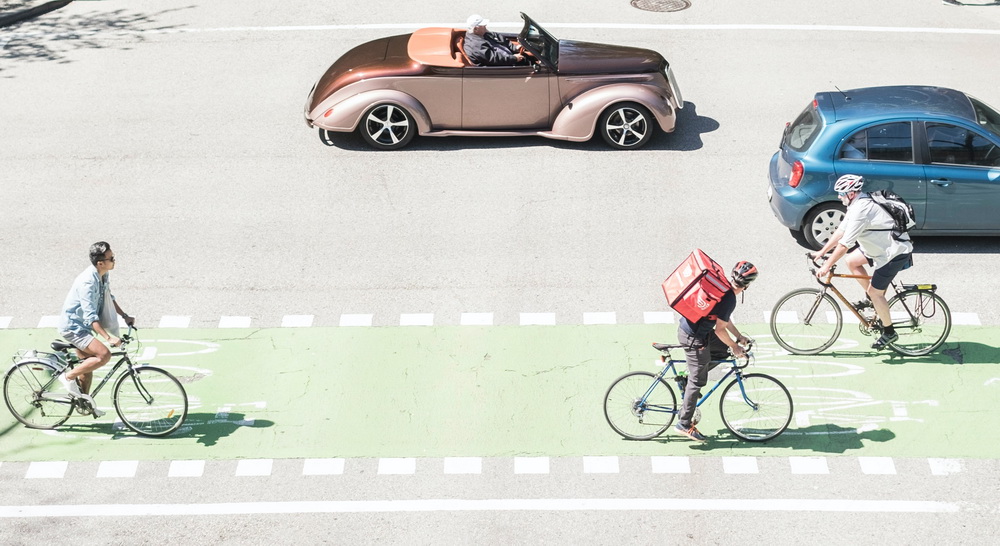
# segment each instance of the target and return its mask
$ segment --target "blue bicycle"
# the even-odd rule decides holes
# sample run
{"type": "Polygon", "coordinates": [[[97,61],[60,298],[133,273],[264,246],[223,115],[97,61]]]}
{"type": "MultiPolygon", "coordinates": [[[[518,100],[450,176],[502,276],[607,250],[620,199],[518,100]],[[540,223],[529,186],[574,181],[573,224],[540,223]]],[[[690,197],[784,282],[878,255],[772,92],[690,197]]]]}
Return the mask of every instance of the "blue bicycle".
{"type": "MultiPolygon", "coordinates": [[[[781,434],[790,424],[793,411],[793,402],[788,390],[779,380],[765,374],[742,372],[753,362],[752,341],[748,344],[745,359],[730,358],[718,361],[718,365],[729,364],[731,369],[698,401],[693,423],[700,421],[700,406],[728,379],[733,378],[723,390],[719,407],[722,420],[727,429],[743,440],[757,442],[769,440],[781,434]]],[[[670,359],[670,351],[684,346],[653,343],[653,347],[661,352],[660,360],[665,366],[657,373],[638,371],[625,374],[612,383],[605,396],[604,411],[608,424],[625,439],[646,440],[659,436],[669,428],[679,411],[676,395],[666,379],[669,372],[683,399],[687,376],[677,372],[676,364],[686,363],[684,359],[670,359]]]]}

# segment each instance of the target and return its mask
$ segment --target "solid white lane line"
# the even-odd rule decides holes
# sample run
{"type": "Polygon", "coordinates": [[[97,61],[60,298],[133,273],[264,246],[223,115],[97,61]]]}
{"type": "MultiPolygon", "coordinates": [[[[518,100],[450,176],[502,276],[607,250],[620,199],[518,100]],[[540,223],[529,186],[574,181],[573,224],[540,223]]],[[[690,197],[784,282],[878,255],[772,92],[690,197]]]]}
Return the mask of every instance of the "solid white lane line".
{"type": "Polygon", "coordinates": [[[858,458],[861,469],[864,474],[879,475],[895,475],[896,471],[892,457],[860,457],[858,458]]]}
{"type": "Polygon", "coordinates": [[[493,313],[461,313],[460,325],[479,326],[493,326],[494,317],[493,313]]]}
{"type": "Polygon", "coordinates": [[[97,473],[97,478],[134,478],[137,471],[138,465],[138,461],[134,460],[132,461],[105,461],[101,462],[97,473]]]}
{"type": "Polygon", "coordinates": [[[350,327],[354,326],[363,327],[368,327],[372,326],[373,318],[373,314],[342,314],[340,318],[339,325],[343,327],[350,327]]]}
{"type": "Polygon", "coordinates": [[[314,315],[285,315],[282,319],[281,327],[311,327],[314,319],[314,315]]]}
{"type": "Polygon", "coordinates": [[[180,316],[166,315],[161,317],[159,324],[159,328],[185,328],[189,327],[191,316],[180,316]]]}
{"type": "Polygon", "coordinates": [[[344,473],[345,459],[341,458],[331,458],[327,459],[306,459],[303,464],[302,475],[340,475],[344,473]]]}
{"type": "Polygon", "coordinates": [[[247,316],[221,316],[218,326],[220,328],[247,328],[251,326],[251,317],[247,316]]]}
{"type": "Polygon", "coordinates": [[[548,457],[515,457],[514,464],[514,470],[515,474],[548,474],[550,471],[550,461],[548,457]]]}
{"type": "MultiPolygon", "coordinates": [[[[955,513],[963,510],[957,503],[928,501],[899,500],[799,499],[674,499],[650,498],[644,499],[485,499],[481,500],[453,499],[338,501],[302,501],[190,504],[125,504],[0,506],[0,518],[194,516],[269,514],[444,512],[480,511],[485,512],[551,511],[669,511],[684,512],[717,511],[893,513],[955,513]]],[[[982,506],[962,505],[967,511],[984,510],[982,506]]]]}

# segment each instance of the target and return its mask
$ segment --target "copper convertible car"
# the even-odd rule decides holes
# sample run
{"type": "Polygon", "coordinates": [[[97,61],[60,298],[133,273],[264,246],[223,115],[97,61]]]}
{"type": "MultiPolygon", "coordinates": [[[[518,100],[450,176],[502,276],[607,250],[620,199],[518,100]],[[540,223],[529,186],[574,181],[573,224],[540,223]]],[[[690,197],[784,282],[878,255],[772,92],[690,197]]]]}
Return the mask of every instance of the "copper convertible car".
{"type": "Polygon", "coordinates": [[[324,135],[326,131],[347,132],[358,131],[365,142],[376,149],[389,150],[406,146],[416,134],[427,136],[535,136],[572,141],[588,141],[597,131],[612,148],[633,149],[646,145],[658,127],[666,132],[674,131],[677,110],[684,105],[668,62],[657,52],[636,48],[556,39],[522,12],[524,27],[514,39],[526,49],[531,65],[478,67],[470,63],[463,52],[465,29],[425,28],[409,34],[379,39],[357,46],[338,59],[315,84],[305,104],[305,121],[324,135]]]}

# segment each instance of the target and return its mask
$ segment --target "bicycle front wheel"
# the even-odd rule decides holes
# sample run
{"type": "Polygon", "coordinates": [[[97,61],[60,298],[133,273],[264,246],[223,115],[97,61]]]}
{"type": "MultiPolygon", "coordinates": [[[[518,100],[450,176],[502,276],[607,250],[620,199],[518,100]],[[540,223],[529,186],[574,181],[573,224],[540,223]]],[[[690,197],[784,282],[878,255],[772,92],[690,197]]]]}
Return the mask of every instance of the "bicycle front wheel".
{"type": "Polygon", "coordinates": [[[165,436],[178,429],[184,422],[189,407],[186,393],[179,381],[169,373],[159,368],[148,366],[138,366],[122,374],[115,383],[113,395],[115,408],[124,425],[137,433],[148,436],[165,436]]]}
{"type": "Polygon", "coordinates": [[[934,292],[922,290],[909,290],[899,294],[889,301],[889,308],[892,322],[899,339],[889,345],[892,349],[905,356],[923,356],[937,350],[945,341],[951,330],[951,313],[946,303],[934,292]]]}
{"type": "Polygon", "coordinates": [[[677,412],[675,394],[666,381],[649,372],[632,372],[619,377],[607,390],[604,403],[604,414],[610,427],[626,439],[639,440],[651,439],[660,435],[670,426],[677,412]]]}
{"type": "Polygon", "coordinates": [[[840,335],[843,319],[840,308],[830,295],[819,289],[800,289],[791,292],[782,297],[775,306],[771,314],[770,323],[771,332],[776,342],[783,348],[793,354],[809,355],[820,353],[833,345],[840,335]]]}
{"type": "Polygon", "coordinates": [[[724,425],[736,436],[747,441],[758,442],[768,440],[781,434],[789,426],[793,411],[792,399],[786,387],[776,379],[766,374],[744,374],[733,381],[723,391],[720,406],[720,412],[724,425]]]}
{"type": "Polygon", "coordinates": [[[60,385],[52,380],[59,374],[59,370],[53,365],[43,361],[23,361],[10,368],[4,378],[4,397],[6,405],[15,418],[27,427],[35,429],[53,429],[65,422],[72,412],[72,403],[67,395],[54,393],[46,389],[46,385],[60,385]]]}

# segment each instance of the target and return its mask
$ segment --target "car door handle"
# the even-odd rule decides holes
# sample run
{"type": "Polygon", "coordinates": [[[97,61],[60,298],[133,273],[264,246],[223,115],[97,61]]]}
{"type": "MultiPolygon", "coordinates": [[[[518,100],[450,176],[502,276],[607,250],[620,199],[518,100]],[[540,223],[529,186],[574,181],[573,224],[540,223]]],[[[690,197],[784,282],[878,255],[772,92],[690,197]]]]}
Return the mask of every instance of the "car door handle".
{"type": "Polygon", "coordinates": [[[931,182],[932,184],[937,185],[943,187],[947,187],[951,185],[952,183],[950,180],[946,179],[932,179],[931,182]]]}

